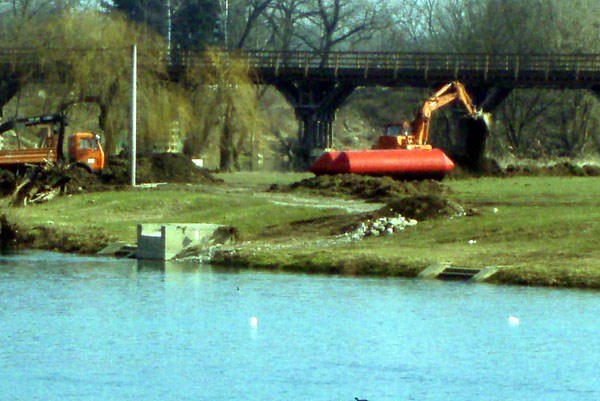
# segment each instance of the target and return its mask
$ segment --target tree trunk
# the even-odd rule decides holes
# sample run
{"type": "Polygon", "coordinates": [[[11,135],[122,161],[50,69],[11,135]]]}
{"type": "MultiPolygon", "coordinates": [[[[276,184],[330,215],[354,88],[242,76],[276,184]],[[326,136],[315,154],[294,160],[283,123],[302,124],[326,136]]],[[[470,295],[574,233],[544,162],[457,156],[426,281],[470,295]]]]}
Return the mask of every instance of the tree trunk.
{"type": "Polygon", "coordinates": [[[230,172],[234,170],[235,162],[235,156],[236,152],[233,139],[234,133],[232,124],[233,108],[232,104],[228,104],[225,111],[223,126],[223,130],[220,143],[220,171],[225,172],[230,172]]]}

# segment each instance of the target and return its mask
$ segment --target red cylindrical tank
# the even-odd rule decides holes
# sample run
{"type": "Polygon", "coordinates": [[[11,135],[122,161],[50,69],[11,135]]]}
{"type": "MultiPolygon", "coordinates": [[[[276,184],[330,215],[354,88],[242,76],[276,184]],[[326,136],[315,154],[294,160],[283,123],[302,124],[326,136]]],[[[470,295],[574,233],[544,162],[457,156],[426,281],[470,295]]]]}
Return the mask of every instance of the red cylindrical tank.
{"type": "Polygon", "coordinates": [[[441,177],[453,169],[455,163],[440,149],[425,150],[421,149],[387,149],[385,150],[371,150],[335,152],[326,152],[312,165],[310,171],[318,175],[325,174],[340,174],[349,173],[371,175],[382,175],[416,177],[424,176],[441,177]]]}
{"type": "MultiPolygon", "coordinates": [[[[329,167],[333,161],[340,153],[339,151],[329,151],[323,153],[311,166],[309,170],[313,173],[317,175],[329,174],[329,167]]],[[[336,174],[333,171],[332,173],[336,174]]]]}

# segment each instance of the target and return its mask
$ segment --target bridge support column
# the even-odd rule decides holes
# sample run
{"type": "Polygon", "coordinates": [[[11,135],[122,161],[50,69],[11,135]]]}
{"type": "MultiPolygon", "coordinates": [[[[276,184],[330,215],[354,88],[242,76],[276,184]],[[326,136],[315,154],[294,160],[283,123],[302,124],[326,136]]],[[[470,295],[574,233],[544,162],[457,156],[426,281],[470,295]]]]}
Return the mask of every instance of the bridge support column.
{"type": "MultiPolygon", "coordinates": [[[[456,132],[459,139],[457,142],[462,144],[461,149],[455,150],[454,159],[465,167],[475,172],[481,172],[485,167],[485,154],[487,138],[491,128],[487,126],[486,122],[482,120],[464,119],[459,119],[456,132]]],[[[510,94],[513,88],[499,87],[474,87],[471,91],[475,105],[484,112],[493,112],[510,94]]]]}
{"type": "Polygon", "coordinates": [[[282,93],[293,107],[299,124],[297,157],[302,165],[308,165],[314,156],[315,151],[320,153],[323,149],[332,147],[334,136],[333,127],[336,111],[343,103],[356,87],[351,82],[341,82],[310,80],[296,81],[275,81],[274,86],[282,93]]]}
{"type": "Polygon", "coordinates": [[[600,85],[595,85],[594,87],[593,85],[591,89],[599,101],[600,101],[600,85]]]}
{"type": "Polygon", "coordinates": [[[485,112],[491,112],[495,110],[510,94],[512,92],[512,88],[502,87],[476,87],[472,92],[474,98],[473,100],[478,108],[482,109],[485,112]]]}

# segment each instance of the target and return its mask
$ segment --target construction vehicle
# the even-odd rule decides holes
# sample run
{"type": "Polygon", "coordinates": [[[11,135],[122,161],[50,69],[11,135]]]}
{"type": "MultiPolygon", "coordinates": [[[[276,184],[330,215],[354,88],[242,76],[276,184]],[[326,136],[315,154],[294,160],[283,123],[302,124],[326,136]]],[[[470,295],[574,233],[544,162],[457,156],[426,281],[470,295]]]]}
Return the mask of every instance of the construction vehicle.
{"type": "Polygon", "coordinates": [[[98,136],[88,132],[79,132],[69,136],[68,141],[67,158],[64,153],[64,146],[65,128],[67,124],[65,115],[55,114],[32,117],[16,118],[0,124],[0,138],[5,139],[1,142],[6,142],[6,132],[17,130],[22,127],[32,127],[37,130],[35,134],[30,134],[27,143],[24,137],[17,132],[13,132],[13,142],[16,142],[16,148],[5,149],[5,145],[0,148],[0,169],[8,170],[14,173],[21,172],[31,166],[37,166],[49,163],[69,163],[73,165],[82,167],[91,172],[101,172],[105,165],[105,155],[98,136]]]}
{"type": "Polygon", "coordinates": [[[389,124],[384,127],[384,134],[378,140],[371,150],[328,151],[322,154],[311,166],[310,171],[318,175],[352,173],[356,174],[396,176],[402,178],[441,178],[454,168],[454,162],[440,149],[433,148],[429,142],[429,132],[432,116],[435,111],[455,101],[459,101],[465,108],[469,117],[485,121],[483,113],[476,109],[464,86],[459,82],[452,82],[445,85],[425,101],[417,113],[414,120],[400,123],[389,124]]]}

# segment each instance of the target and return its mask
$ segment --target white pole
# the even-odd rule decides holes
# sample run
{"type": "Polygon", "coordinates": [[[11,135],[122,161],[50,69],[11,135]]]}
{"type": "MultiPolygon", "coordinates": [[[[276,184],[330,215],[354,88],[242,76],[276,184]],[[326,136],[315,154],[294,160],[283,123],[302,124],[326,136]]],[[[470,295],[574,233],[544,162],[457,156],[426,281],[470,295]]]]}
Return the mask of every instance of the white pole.
{"type": "Polygon", "coordinates": [[[129,142],[129,160],[131,175],[131,186],[136,187],[136,136],[137,126],[136,122],[137,118],[137,46],[135,43],[132,47],[132,68],[131,72],[132,74],[131,78],[132,82],[131,105],[131,128],[129,142]]]}
{"type": "Polygon", "coordinates": [[[167,0],[167,55],[168,59],[167,59],[170,64],[171,60],[171,55],[172,47],[171,49],[172,41],[172,17],[171,4],[171,0],[167,0]]]}

